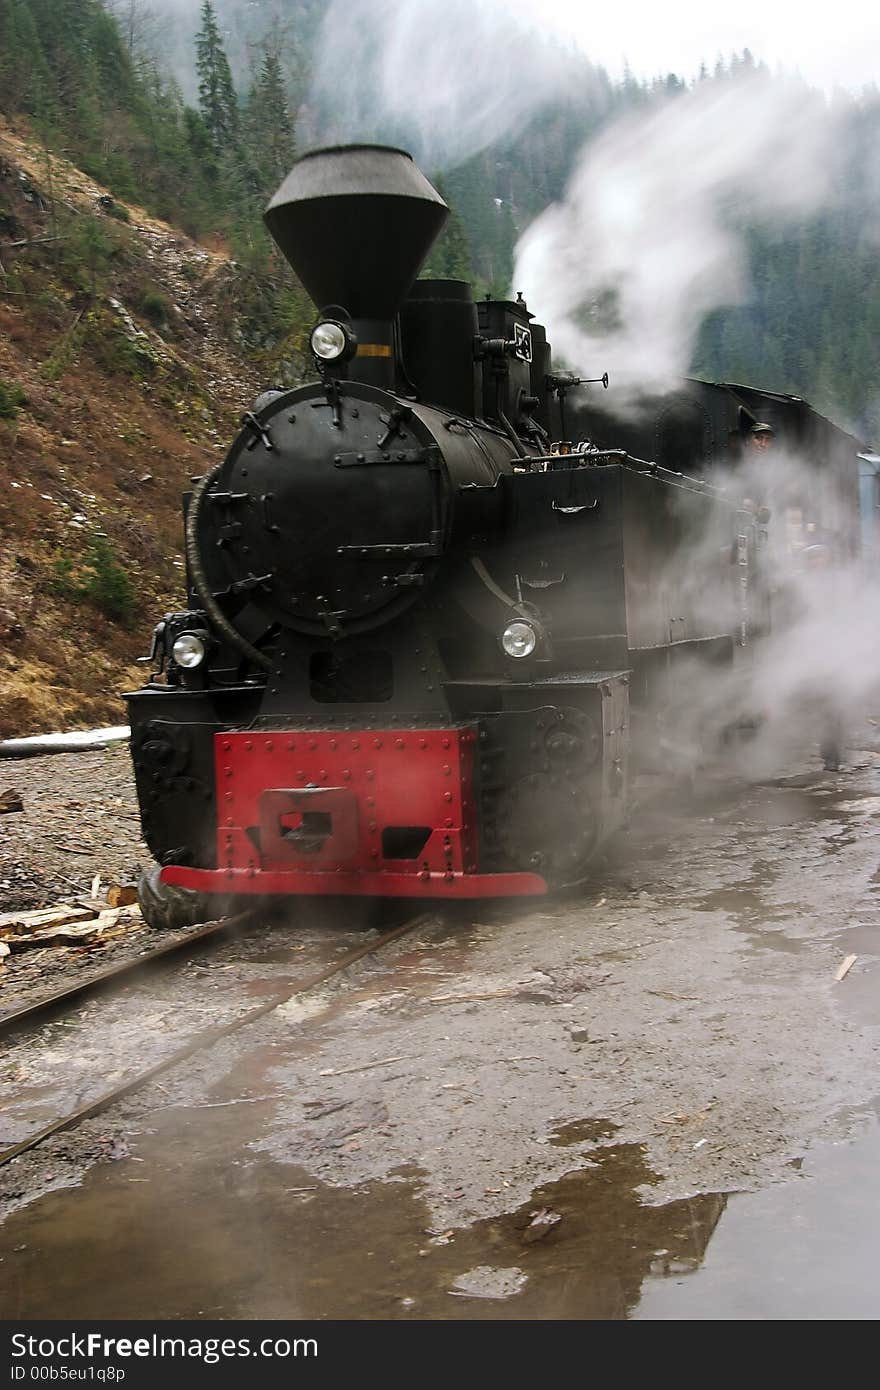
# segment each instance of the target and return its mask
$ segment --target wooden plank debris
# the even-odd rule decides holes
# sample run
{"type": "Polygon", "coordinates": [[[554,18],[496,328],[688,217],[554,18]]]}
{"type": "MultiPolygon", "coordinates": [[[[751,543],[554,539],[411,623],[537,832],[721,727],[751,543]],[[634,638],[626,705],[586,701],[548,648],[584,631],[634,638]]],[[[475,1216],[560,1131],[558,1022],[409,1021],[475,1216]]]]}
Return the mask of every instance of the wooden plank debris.
{"type": "Polygon", "coordinates": [[[477,993],[455,994],[448,994],[428,996],[427,1003],[451,1004],[477,1002],[513,997],[520,993],[525,986],[520,986],[513,988],[503,988],[497,990],[477,993]]]}
{"type": "Polygon", "coordinates": [[[28,933],[44,928],[60,926],[97,917],[99,906],[78,906],[68,903],[59,903],[52,907],[38,909],[13,911],[0,914],[0,934],[12,933],[28,933]]]}
{"type": "Polygon", "coordinates": [[[338,1069],[333,1068],[321,1070],[318,1074],[323,1077],[348,1075],[399,1062],[405,1059],[402,1055],[377,1060],[356,1066],[338,1069]]]}
{"type": "Polygon", "coordinates": [[[851,968],[858,958],[856,954],[849,954],[844,959],[835,973],[835,981],[839,982],[847,975],[851,968]]]}
{"type": "Polygon", "coordinates": [[[27,950],[52,946],[84,946],[100,945],[116,936],[140,926],[142,919],[137,905],[126,905],[117,908],[63,904],[54,908],[3,914],[0,918],[0,939],[12,951],[27,950]]]}

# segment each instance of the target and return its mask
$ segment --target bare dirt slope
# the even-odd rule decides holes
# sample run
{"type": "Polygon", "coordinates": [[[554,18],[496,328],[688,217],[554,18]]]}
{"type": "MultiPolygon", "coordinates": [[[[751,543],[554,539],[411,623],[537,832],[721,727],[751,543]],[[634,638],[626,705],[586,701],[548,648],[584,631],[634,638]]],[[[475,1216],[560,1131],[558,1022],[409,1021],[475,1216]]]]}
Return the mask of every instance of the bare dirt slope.
{"type": "Polygon", "coordinates": [[[131,663],[147,649],[152,624],[167,605],[180,606],[184,590],[179,495],[229,441],[239,415],[260,383],[254,362],[236,348],[232,335],[236,267],[222,250],[202,247],[137,207],[122,205],[83,173],[0,121],[0,736],[122,720],[119,692],[137,678],[131,663]]]}

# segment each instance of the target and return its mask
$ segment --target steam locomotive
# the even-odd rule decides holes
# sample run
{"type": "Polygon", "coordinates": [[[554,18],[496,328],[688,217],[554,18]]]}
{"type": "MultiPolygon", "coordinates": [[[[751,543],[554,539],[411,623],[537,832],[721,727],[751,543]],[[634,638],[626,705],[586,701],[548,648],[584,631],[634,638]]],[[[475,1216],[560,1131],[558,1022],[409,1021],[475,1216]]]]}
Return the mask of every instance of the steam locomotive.
{"type": "Polygon", "coordinates": [[[614,447],[566,442],[561,409],[576,380],[552,372],[547,336],[522,301],[474,300],[465,282],[415,279],[449,210],[404,151],[364,145],[322,149],[300,159],[266,210],[268,229],[319,309],[311,340],[316,380],[293,390],[265,392],[247,413],[227,457],[196,483],[184,503],[189,606],[162,619],[155,631],[150,679],[127,698],[144,835],[157,864],[142,880],[141,903],[148,922],[169,927],[216,914],[218,901],[260,894],[441,898],[535,895],[582,880],[599,845],[627,816],[630,751],[653,694],[685,658],[729,664],[748,646],[758,610],[756,520],[708,482],[614,447]]]}

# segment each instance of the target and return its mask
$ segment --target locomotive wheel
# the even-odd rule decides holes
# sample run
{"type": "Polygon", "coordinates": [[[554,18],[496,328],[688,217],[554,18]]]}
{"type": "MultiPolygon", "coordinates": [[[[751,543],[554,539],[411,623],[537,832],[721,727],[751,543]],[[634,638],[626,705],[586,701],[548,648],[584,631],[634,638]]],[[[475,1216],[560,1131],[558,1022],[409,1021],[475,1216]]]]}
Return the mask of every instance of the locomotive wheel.
{"type": "Polygon", "coordinates": [[[234,910],[235,898],[200,893],[163,884],[159,877],[161,870],[159,865],[154,865],[142,873],[138,885],[138,900],[144,920],[148,926],[156,930],[177,930],[216,920],[234,910]]]}
{"type": "Polygon", "coordinates": [[[543,875],[550,886],[556,888],[576,883],[584,877],[599,837],[599,828],[590,798],[583,785],[568,783],[562,776],[533,773],[521,779],[506,790],[497,812],[498,838],[509,864],[518,868],[528,867],[543,875]]]}

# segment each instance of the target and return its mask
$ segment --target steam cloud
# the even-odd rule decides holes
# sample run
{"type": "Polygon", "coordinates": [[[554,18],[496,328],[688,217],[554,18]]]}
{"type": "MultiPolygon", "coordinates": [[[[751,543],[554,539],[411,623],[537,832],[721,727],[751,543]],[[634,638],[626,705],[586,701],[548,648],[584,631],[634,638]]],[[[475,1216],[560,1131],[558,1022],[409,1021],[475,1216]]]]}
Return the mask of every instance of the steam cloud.
{"type": "MultiPolygon", "coordinates": [[[[667,389],[689,370],[700,325],[711,310],[747,300],[750,287],[741,228],[745,223],[776,222],[811,212],[828,197],[838,119],[823,96],[800,83],[744,67],[722,81],[708,81],[681,95],[621,117],[585,145],[563,201],[542,212],[519,240],[513,289],[521,289],[547,328],[556,353],[585,376],[610,371],[617,409],[648,391],[667,389]]],[[[513,137],[549,102],[559,103],[597,75],[580,50],[550,32],[523,0],[331,0],[318,37],[311,94],[299,118],[319,142],[380,139],[406,144],[429,169],[451,168],[500,139],[513,137]]]]}
{"type": "Polygon", "coordinates": [[[826,195],[835,124],[822,98],[800,85],[749,70],[722,83],[705,83],[659,108],[617,120],[583,151],[563,202],[546,209],[527,230],[516,249],[516,285],[540,311],[556,350],[575,368],[590,376],[607,367],[615,383],[615,406],[643,391],[668,389],[688,371],[700,325],[709,310],[744,301],[750,288],[738,228],[740,219],[778,220],[816,208],[826,195]]]}
{"type": "MultiPolygon", "coordinates": [[[[674,668],[666,688],[659,691],[654,710],[667,767],[691,769],[698,761],[718,755],[733,727],[751,727],[751,738],[735,747],[736,771],[748,777],[762,779],[808,749],[834,751],[846,762],[845,747],[866,711],[880,696],[880,652],[876,638],[878,580],[865,570],[854,531],[852,478],[777,444],[771,455],[758,455],[729,470],[713,469],[712,480],[736,504],[767,505],[771,515],[759,557],[767,608],[751,599],[751,621],[759,626],[732,668],[722,670],[697,659],[674,668]]],[[[681,550],[671,556],[664,579],[681,599],[684,612],[735,629],[739,604],[736,560],[723,540],[727,525],[719,514],[696,530],[687,531],[681,550]]]]}
{"type": "Polygon", "coordinates": [[[515,0],[417,0],[331,0],[317,44],[312,90],[306,106],[322,140],[356,141],[379,138],[402,141],[429,170],[453,167],[504,136],[514,136],[551,96],[557,98],[590,74],[582,56],[541,32],[534,7],[515,0]]]}

